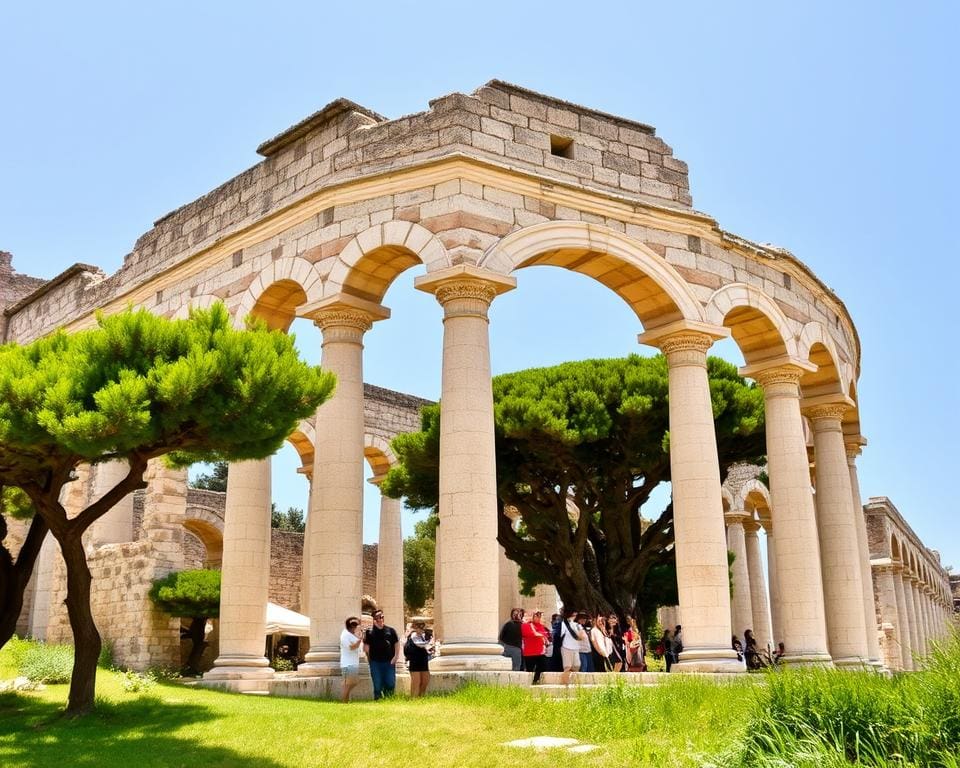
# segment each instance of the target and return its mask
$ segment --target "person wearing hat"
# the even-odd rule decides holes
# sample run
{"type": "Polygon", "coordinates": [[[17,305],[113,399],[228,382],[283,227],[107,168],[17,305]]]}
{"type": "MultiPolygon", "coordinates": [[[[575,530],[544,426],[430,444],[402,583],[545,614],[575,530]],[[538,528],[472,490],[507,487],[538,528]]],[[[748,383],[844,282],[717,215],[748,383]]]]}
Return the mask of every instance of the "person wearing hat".
{"type": "Polygon", "coordinates": [[[524,667],[527,672],[534,672],[533,685],[538,685],[546,666],[545,648],[547,640],[550,636],[550,630],[542,622],[542,611],[536,610],[532,615],[531,620],[523,623],[521,631],[522,641],[522,651],[524,659],[524,667]]]}

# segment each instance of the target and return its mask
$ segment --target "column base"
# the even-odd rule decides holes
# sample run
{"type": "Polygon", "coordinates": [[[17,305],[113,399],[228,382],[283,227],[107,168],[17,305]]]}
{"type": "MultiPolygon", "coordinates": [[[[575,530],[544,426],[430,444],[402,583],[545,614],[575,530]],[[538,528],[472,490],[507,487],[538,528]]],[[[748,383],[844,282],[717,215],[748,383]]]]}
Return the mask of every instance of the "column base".
{"type": "Polygon", "coordinates": [[[444,643],[441,651],[442,655],[430,660],[430,671],[509,671],[512,667],[511,660],[503,655],[503,647],[497,643],[464,641],[444,643]]]}
{"type": "Polygon", "coordinates": [[[841,657],[839,658],[833,657],[833,665],[838,668],[857,670],[867,670],[875,668],[867,659],[856,657],[841,657]]]}
{"type": "Polygon", "coordinates": [[[746,669],[742,661],[738,660],[736,652],[731,649],[723,648],[691,648],[681,652],[678,661],[672,665],[672,671],[687,673],[707,672],[712,673],[745,673],[746,669]]]}
{"type": "Polygon", "coordinates": [[[830,667],[834,666],[832,657],[828,654],[809,653],[811,654],[789,654],[784,656],[781,661],[784,664],[790,666],[809,666],[830,667]]]}
{"type": "Polygon", "coordinates": [[[265,680],[274,678],[275,672],[270,666],[267,659],[262,656],[227,655],[218,657],[214,663],[214,667],[203,675],[203,680],[265,680]]]}
{"type": "MultiPolygon", "coordinates": [[[[298,677],[328,677],[341,675],[340,655],[339,648],[335,650],[325,648],[315,650],[311,649],[305,656],[305,661],[298,666],[296,673],[298,677]]],[[[369,667],[366,659],[361,658],[359,669],[359,676],[369,676],[369,667]]]]}

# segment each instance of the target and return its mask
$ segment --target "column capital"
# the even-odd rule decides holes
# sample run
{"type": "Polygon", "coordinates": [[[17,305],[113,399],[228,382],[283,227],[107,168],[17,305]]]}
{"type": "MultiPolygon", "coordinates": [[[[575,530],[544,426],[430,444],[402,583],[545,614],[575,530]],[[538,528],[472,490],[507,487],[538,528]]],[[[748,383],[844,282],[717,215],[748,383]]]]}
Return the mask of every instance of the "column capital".
{"type": "Polygon", "coordinates": [[[746,532],[748,521],[752,521],[752,516],[745,510],[741,509],[739,510],[731,510],[724,513],[724,521],[727,526],[738,524],[740,524],[746,532]]]}
{"type": "Polygon", "coordinates": [[[715,341],[728,337],[731,333],[728,328],[690,320],[681,319],[645,331],[638,335],[638,342],[644,344],[656,347],[666,354],[676,351],[696,350],[705,354],[715,341]]]}
{"type": "Polygon", "coordinates": [[[741,376],[755,379],[759,385],[765,389],[773,385],[782,384],[798,386],[801,378],[806,373],[816,371],[817,366],[790,356],[786,355],[745,366],[738,371],[741,376]]]}
{"type": "Polygon", "coordinates": [[[763,527],[760,522],[751,515],[749,515],[743,522],[744,529],[747,536],[756,536],[763,527]]]}
{"type": "Polygon", "coordinates": [[[827,397],[804,398],[801,402],[801,412],[809,418],[814,432],[827,431],[840,431],[842,427],[841,422],[843,417],[853,406],[852,400],[843,396],[825,396],[827,397]]]}
{"type": "Polygon", "coordinates": [[[386,474],[381,474],[368,478],[367,482],[374,486],[379,488],[380,486],[386,478],[386,474]]]}
{"type": "Polygon", "coordinates": [[[374,322],[390,317],[390,310],[384,306],[344,293],[340,293],[311,303],[297,306],[297,316],[312,319],[315,325],[323,330],[325,342],[327,338],[327,332],[337,330],[362,338],[363,333],[369,330],[374,322]]]}
{"type": "Polygon", "coordinates": [[[467,299],[478,300],[489,305],[495,297],[516,287],[516,278],[504,275],[470,265],[462,264],[417,277],[414,282],[414,287],[425,292],[434,294],[440,304],[446,306],[448,302],[457,299],[467,299]]]}

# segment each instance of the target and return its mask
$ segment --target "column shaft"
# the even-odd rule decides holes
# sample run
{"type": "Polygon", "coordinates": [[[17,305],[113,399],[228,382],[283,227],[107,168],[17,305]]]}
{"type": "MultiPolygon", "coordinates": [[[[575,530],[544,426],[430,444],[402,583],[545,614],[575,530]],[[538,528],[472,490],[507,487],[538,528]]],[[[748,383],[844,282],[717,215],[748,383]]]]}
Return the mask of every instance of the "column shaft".
{"type": "Polygon", "coordinates": [[[881,623],[893,626],[893,647],[887,650],[883,660],[888,668],[894,670],[902,669],[900,626],[898,614],[897,599],[894,582],[896,577],[890,565],[877,568],[876,576],[878,587],[878,591],[881,623]]]}
{"type": "Polygon", "coordinates": [[[683,331],[661,338],[657,343],[668,359],[670,455],[678,594],[685,646],[677,666],[679,671],[721,671],[735,672],[743,670],[731,648],[731,613],[727,548],[724,526],[716,437],[706,365],[706,352],[715,339],[705,333],[683,331]]]}
{"type": "Polygon", "coordinates": [[[463,265],[417,279],[416,287],[434,293],[444,311],[440,436],[439,512],[443,541],[438,557],[442,574],[439,589],[443,614],[443,652],[431,665],[443,669],[505,669],[511,665],[497,642],[499,626],[499,546],[497,542],[497,502],[494,421],[490,363],[488,308],[497,294],[515,286],[515,281],[463,265]]]}
{"type": "Polygon", "coordinates": [[[910,669],[914,669],[918,668],[918,659],[921,654],[920,649],[920,638],[917,625],[916,614],[914,603],[914,591],[908,571],[904,571],[901,575],[908,630],[910,642],[909,653],[910,651],[910,669]]]}
{"type": "Polygon", "coordinates": [[[899,670],[912,670],[912,660],[910,634],[900,565],[895,563],[892,570],[892,579],[895,595],[897,623],[896,635],[899,645],[900,661],[899,670]]]}
{"type": "Polygon", "coordinates": [[[755,376],[765,393],[767,447],[773,527],[776,533],[776,556],[772,563],[778,587],[779,604],[775,614],[779,616],[781,634],[775,640],[785,642],[787,663],[830,663],[826,634],[824,600],[817,525],[810,485],[809,469],[799,402],[799,381],[802,370],[792,365],[758,371],[755,376]]]}
{"type": "Polygon", "coordinates": [[[781,606],[779,585],[777,574],[776,538],[771,530],[767,530],[767,571],[769,579],[771,631],[771,644],[776,651],[779,642],[784,642],[784,631],[781,616],[781,606]]]}
{"type": "Polygon", "coordinates": [[[744,522],[745,514],[727,514],[727,549],[734,554],[733,569],[733,592],[731,601],[732,633],[743,640],[745,629],[753,629],[754,619],[752,600],[752,583],[750,578],[744,522]]]}
{"type": "Polygon", "coordinates": [[[849,478],[852,495],[861,570],[861,578],[863,593],[863,603],[868,652],[870,663],[876,665],[880,663],[880,652],[877,628],[877,612],[874,596],[870,551],[856,465],[856,456],[860,450],[859,445],[848,445],[846,450],[849,478]]]}
{"type": "Polygon", "coordinates": [[[264,655],[266,607],[269,593],[271,480],[270,459],[230,464],[225,511],[223,556],[221,575],[221,599],[219,636],[220,650],[212,670],[203,676],[207,679],[259,679],[273,677],[273,671],[264,655]]]}
{"type": "Polygon", "coordinates": [[[375,305],[333,297],[313,306],[309,313],[323,333],[321,367],[337,375],[337,385],[333,396],[318,408],[315,421],[316,440],[310,501],[309,582],[308,590],[311,625],[310,648],[297,673],[304,676],[339,674],[339,637],[345,618],[360,613],[362,590],[363,437],[364,433],[363,401],[362,338],[374,320],[386,315],[386,311],[375,305]]]}
{"type": "Polygon", "coordinates": [[[927,639],[922,615],[921,594],[919,588],[919,579],[912,576],[910,585],[913,602],[913,617],[917,632],[917,640],[914,651],[916,657],[922,659],[926,656],[927,648],[927,639]]]}
{"type": "Polygon", "coordinates": [[[752,620],[754,635],[758,645],[762,649],[769,647],[775,650],[771,633],[768,598],[762,563],[758,533],[760,526],[753,521],[745,530],[747,563],[750,583],[751,593],[752,620]]]}
{"type": "Polygon", "coordinates": [[[841,404],[820,405],[807,411],[812,423],[814,436],[817,496],[816,503],[828,640],[830,653],[836,665],[865,665],[869,660],[866,632],[860,551],[841,424],[841,419],[848,406],[841,404]]]}
{"type": "Polygon", "coordinates": [[[384,611],[385,616],[395,623],[396,628],[405,626],[403,589],[404,581],[403,556],[403,546],[401,528],[401,500],[381,495],[377,568],[376,597],[379,608],[384,611]]]}

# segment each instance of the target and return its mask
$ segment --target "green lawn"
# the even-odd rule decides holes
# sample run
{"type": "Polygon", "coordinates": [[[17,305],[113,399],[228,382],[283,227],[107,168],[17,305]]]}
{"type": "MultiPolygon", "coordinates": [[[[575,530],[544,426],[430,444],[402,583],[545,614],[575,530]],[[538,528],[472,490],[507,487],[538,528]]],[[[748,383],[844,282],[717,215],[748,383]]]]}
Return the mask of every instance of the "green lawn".
{"type": "Polygon", "coordinates": [[[430,766],[555,766],[561,763],[589,766],[614,763],[636,766],[702,766],[706,757],[737,737],[741,719],[736,715],[745,689],[679,680],[656,689],[611,688],[571,701],[541,700],[517,689],[469,688],[451,696],[373,702],[337,703],[228,694],[164,683],[141,695],[123,692],[118,674],[101,670],[98,676],[99,705],[94,716],[71,722],[58,717],[66,697],[66,685],[50,686],[43,692],[0,695],[0,765],[7,767],[34,766],[122,768],[246,766],[261,768],[374,764],[382,765],[423,764],[430,766]],[[542,735],[571,737],[601,748],[580,756],[552,750],[540,753],[501,746],[504,741],[542,735]]]}

